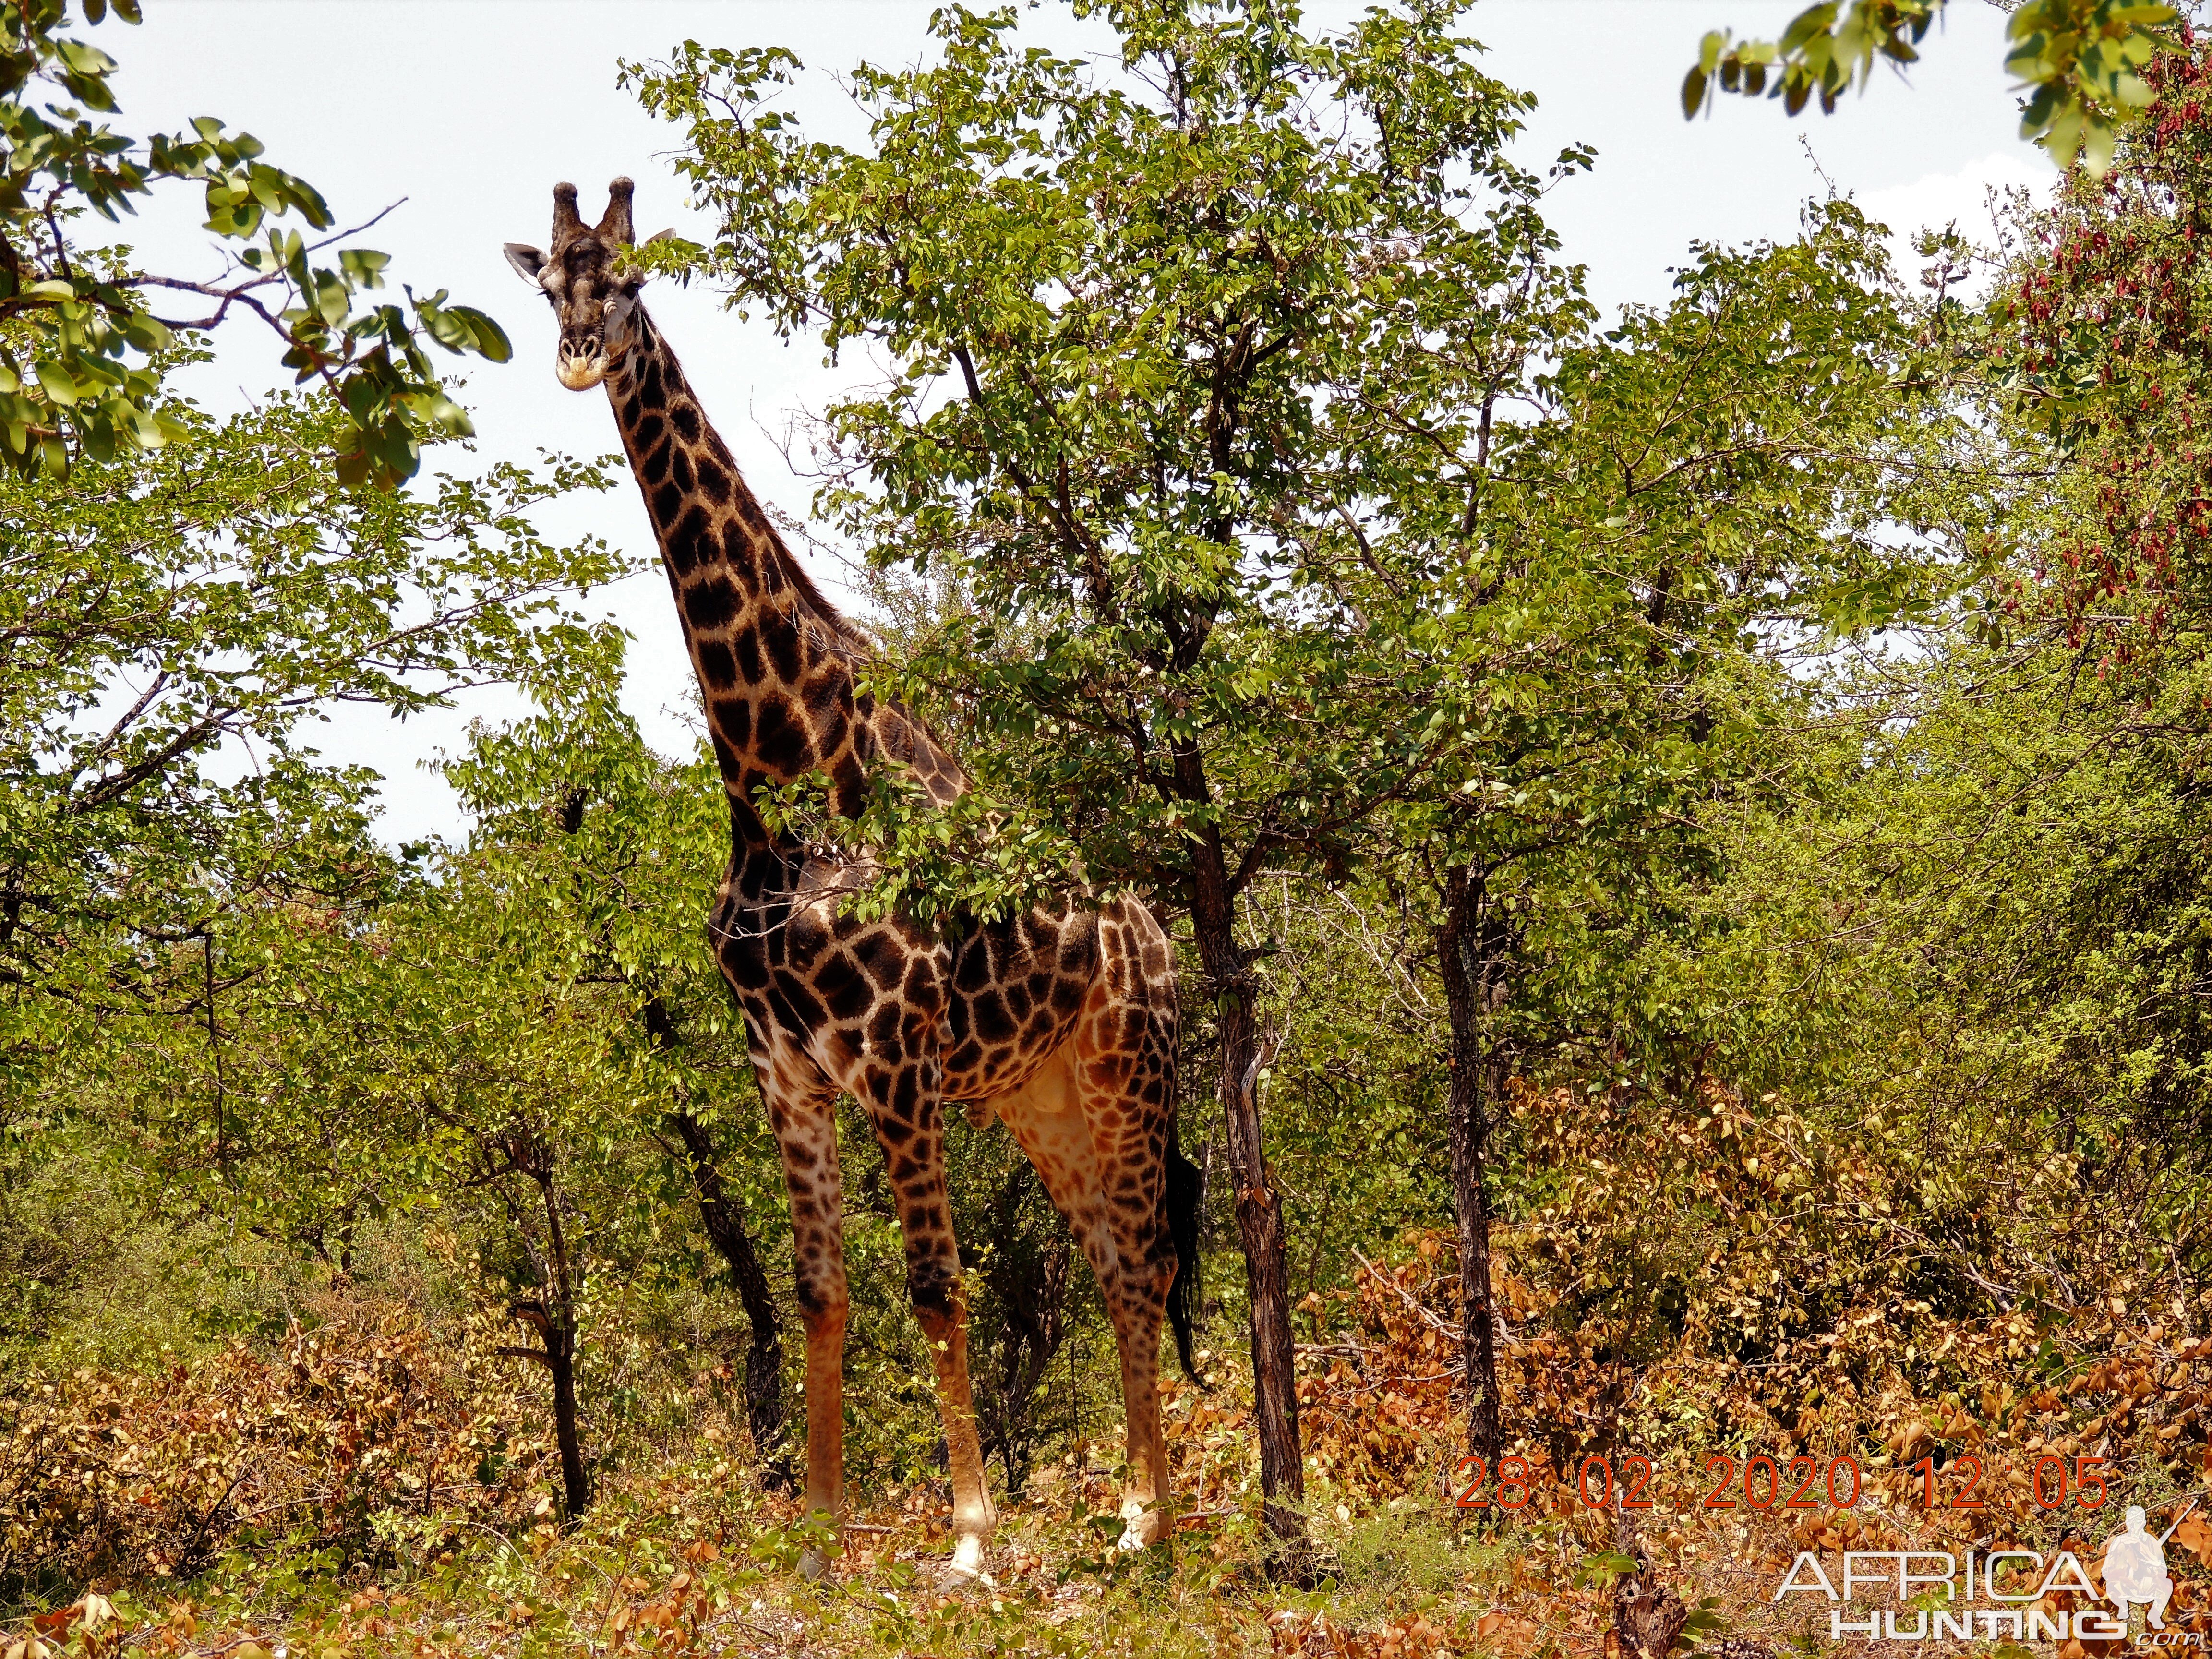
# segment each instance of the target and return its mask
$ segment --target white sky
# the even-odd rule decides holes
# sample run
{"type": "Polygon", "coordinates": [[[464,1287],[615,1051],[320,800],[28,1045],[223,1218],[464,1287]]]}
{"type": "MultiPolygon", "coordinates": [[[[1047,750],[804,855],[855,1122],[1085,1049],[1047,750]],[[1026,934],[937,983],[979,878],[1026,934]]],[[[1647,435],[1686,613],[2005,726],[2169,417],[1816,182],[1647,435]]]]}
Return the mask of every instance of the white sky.
{"type": "MultiPolygon", "coordinates": [[[[171,131],[210,113],[262,139],[270,161],[315,183],[346,227],[405,196],[406,204],[360,240],[393,255],[391,278],[489,309],[517,343],[509,365],[471,364],[466,392],[484,456],[531,460],[540,447],[595,455],[618,447],[604,396],[564,392],[553,380],[550,315],[505,265],[501,244],[545,240],[554,182],[573,179],[592,219],[611,176],[636,179],[638,228],[708,237],[665,159],[678,139],[614,86],[616,59],[660,57],[678,42],[788,46],[814,70],[795,100],[817,136],[857,141],[861,131],[828,75],[861,58],[903,65],[923,52],[930,0],[149,0],[143,27],[101,25],[89,37],[117,58],[124,131],[171,131]]],[[[1601,305],[1662,301],[1691,240],[1790,237],[1802,198],[1821,189],[1798,141],[1805,132],[1828,176],[1899,233],[1956,217],[1970,236],[1985,229],[1984,185],[2047,184],[2050,166],[2016,136],[2017,109],[2002,66],[2004,14],[1974,0],[1954,0],[1908,86],[1887,73],[1832,117],[1785,118],[1775,104],[1730,102],[1711,119],[1682,120],[1678,88],[1705,28],[1773,34],[1803,0],[1480,0],[1467,28],[1489,47],[1489,72],[1540,95],[1521,159],[1539,168],[1569,141],[1595,146],[1597,167],[1553,195],[1548,214],[1601,305]]],[[[793,474],[779,441],[794,416],[821,405],[866,366],[827,370],[814,343],[781,344],[764,322],[741,323],[708,294],[660,288],[647,299],[758,493],[804,517],[813,486],[793,474]]],[[[397,724],[380,715],[341,709],[319,738],[326,755],[374,765],[386,775],[385,836],[394,841],[459,826],[452,797],[416,763],[461,742],[466,719],[514,713],[515,699],[484,691],[455,711],[397,724]]],[[[690,672],[665,582],[657,569],[590,599],[634,635],[625,701],[663,748],[689,747],[679,720],[690,672]]],[[[549,534],[593,533],[643,555],[653,548],[642,504],[629,487],[546,513],[549,534]]],[[[258,394],[278,379],[274,343],[226,324],[221,362],[197,390],[216,406],[258,394]]],[[[157,269],[212,276],[216,264],[191,210],[149,214],[127,233],[157,269]]],[[[1067,51],[1101,38],[1047,4],[1029,25],[1044,43],[1067,51]]],[[[1357,9],[1340,3],[1309,9],[1317,26],[1357,9]]]]}

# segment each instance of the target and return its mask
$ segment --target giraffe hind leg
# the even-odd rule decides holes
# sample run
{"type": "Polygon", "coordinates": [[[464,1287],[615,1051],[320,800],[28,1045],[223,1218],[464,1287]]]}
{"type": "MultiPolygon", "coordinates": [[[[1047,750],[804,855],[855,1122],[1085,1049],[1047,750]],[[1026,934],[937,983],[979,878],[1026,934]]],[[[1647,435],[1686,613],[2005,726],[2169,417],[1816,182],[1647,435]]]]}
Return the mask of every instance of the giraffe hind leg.
{"type": "Polygon", "coordinates": [[[1182,1251],[1173,1224],[1179,1207],[1191,1210],[1194,1194],[1179,1192],[1170,1180],[1170,1159],[1176,1109],[1177,1018],[1165,937],[1149,912],[1129,906],[1103,929],[1103,995],[1094,998],[1075,1032],[1073,1070],[1083,1113],[1097,1149],[1107,1212],[1121,1268],[1120,1296],[1111,1299],[1127,1416],[1128,1481],[1123,1498],[1121,1548],[1133,1550],[1166,1540],[1169,1477],[1158,1391],[1160,1334],[1182,1251]]]}
{"type": "MultiPolygon", "coordinates": [[[[1164,1218],[1133,1224],[1121,1215],[1120,1204],[1108,1203],[1121,1264],[1119,1291],[1108,1297],[1120,1358],[1127,1423],[1127,1480],[1121,1510],[1125,1527],[1119,1543],[1125,1551],[1143,1548],[1166,1537],[1166,1521],[1163,1508],[1169,1481],[1158,1388],[1160,1334],[1175,1268],[1171,1249],[1162,1251],[1164,1218]]],[[[1149,1203],[1156,1212],[1162,1201],[1156,1196],[1149,1203]]],[[[1164,1176],[1144,1184],[1156,1188],[1164,1176]]]]}
{"type": "Polygon", "coordinates": [[[1162,1274],[1154,1233],[1118,1225],[1096,1121],[1101,1103],[1098,1085],[1078,1077],[1083,1060],[1072,1042],[1016,1091],[992,1103],[1036,1169],[1093,1270],[1115,1332],[1125,1403],[1128,1479],[1122,1501],[1122,1548],[1135,1549],[1158,1540],[1165,1529],[1158,1508],[1165,1472],[1157,1381],[1159,1328],[1173,1268],[1171,1252],[1162,1274]]]}

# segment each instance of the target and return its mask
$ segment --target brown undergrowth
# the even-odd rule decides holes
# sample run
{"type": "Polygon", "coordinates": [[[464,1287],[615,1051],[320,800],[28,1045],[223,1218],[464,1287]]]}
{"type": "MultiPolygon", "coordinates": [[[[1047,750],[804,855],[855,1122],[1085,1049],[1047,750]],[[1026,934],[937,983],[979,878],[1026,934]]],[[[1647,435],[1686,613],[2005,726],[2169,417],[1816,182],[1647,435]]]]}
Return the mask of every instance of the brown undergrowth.
{"type": "MultiPolygon", "coordinates": [[[[2205,1486],[2212,1340],[2188,1297],[2087,1247],[2063,1263],[2066,1296],[1946,1305],[1925,1228],[1878,1158],[1811,1154],[1802,1123],[1707,1090],[1690,1111],[1650,1121],[1603,1099],[1523,1099],[1540,1200],[1498,1232],[1502,1413],[1523,1487],[1463,1468],[1456,1269],[1446,1233],[1417,1233],[1301,1306],[1300,1395],[1312,1526],[1328,1578],[1311,1591],[1272,1583],[1264,1571],[1248,1388],[1233,1358],[1206,1354],[1212,1386],[1161,1382],[1180,1514],[1174,1552],[1118,1553],[1113,1447],[1103,1439],[1066,1448],[1006,1503],[989,1586],[940,1589],[949,1498],[935,1480],[863,1493],[842,1553],[818,1583],[798,1571],[810,1534],[789,1498],[760,1489],[736,1395],[702,1374],[685,1433],[607,1459],[592,1510],[571,1526],[555,1510],[541,1379],[507,1355],[496,1307],[434,1331],[398,1306],[333,1293],[281,1341],[145,1375],[86,1371],[0,1389],[0,1562],[17,1606],[0,1659],[129,1650],[208,1659],[346,1659],[356,1654],[1087,1655],[1291,1654],[1393,1659],[1480,1652],[1507,1659],[1608,1659],[1617,1516],[1581,1501],[1577,1476],[1623,1482],[1648,1459],[1636,1532],[1656,1572],[1690,1604],[1713,1603],[1700,1638],[1755,1642],[1770,1653],[1832,1651],[1825,1601],[1773,1597],[1798,1550],[2073,1548],[2093,1572],[2127,1502],[2175,1531],[2173,1623],[2207,1631],[2212,1517],[2184,1510],[2205,1486]],[[1858,1467],[1856,1502],[1792,1509],[1758,1460],[1858,1467]],[[2101,1459],[2105,1506],[2039,1505],[2035,1474],[2101,1459]],[[1978,1508],[1954,1507],[1978,1463],[1978,1508]]],[[[1994,1222],[1977,1273],[2032,1277],[2037,1240],[1994,1222]]]]}
{"type": "Polygon", "coordinates": [[[452,1535],[467,1528],[514,1527],[529,1515],[552,1467],[538,1408],[515,1383],[512,1366],[489,1364],[501,1334],[485,1321],[472,1321],[459,1340],[426,1330],[403,1312],[335,1305],[311,1333],[295,1323],[273,1352],[258,1352],[241,1341],[211,1357],[145,1373],[87,1370],[30,1384],[0,1405],[0,1580],[24,1585],[191,1577],[224,1554],[267,1540],[357,1557],[378,1552],[384,1535],[452,1535]]]}

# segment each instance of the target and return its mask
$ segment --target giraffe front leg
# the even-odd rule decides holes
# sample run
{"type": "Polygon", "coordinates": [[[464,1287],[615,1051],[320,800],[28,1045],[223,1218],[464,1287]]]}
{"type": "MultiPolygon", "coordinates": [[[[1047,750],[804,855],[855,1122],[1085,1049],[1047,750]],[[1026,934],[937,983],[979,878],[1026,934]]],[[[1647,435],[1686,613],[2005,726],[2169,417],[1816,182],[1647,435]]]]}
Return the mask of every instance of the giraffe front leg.
{"type": "MultiPolygon", "coordinates": [[[[793,1218],[796,1295],[805,1334],[806,1471],[805,1507],[808,1518],[841,1534],[844,1510],[842,1468],[842,1356],[849,1297],[843,1255],[842,1178],[831,1096],[823,1089],[793,1085],[762,1065],[758,1071],[783,1164],[793,1218]]],[[[805,1576],[818,1577],[829,1564],[821,1553],[810,1549],[800,1559],[805,1576]]]]}
{"type": "Polygon", "coordinates": [[[997,1518],[988,1488],[975,1413],[968,1363],[966,1300],[943,1165],[941,1109],[928,1066],[918,1065],[867,1093],[899,1214],[910,1297],[919,1325],[931,1348],[953,1499],[954,1575],[969,1578],[984,1577],[986,1550],[997,1518]]]}
{"type": "Polygon", "coordinates": [[[934,1288],[940,1277],[932,1270],[927,1287],[915,1288],[915,1313],[935,1358],[936,1383],[953,1495],[954,1574],[967,1577],[984,1577],[988,1547],[997,1518],[989,1494],[974,1410],[967,1355],[967,1318],[955,1252],[951,1261],[952,1288],[949,1296],[940,1301],[934,1288]]]}
{"type": "MultiPolygon", "coordinates": [[[[841,1544],[844,1504],[842,1476],[842,1354],[848,1310],[842,1258],[835,1264],[834,1287],[821,1284],[810,1290],[807,1273],[801,1269],[799,1298],[806,1341],[805,1390],[807,1420],[807,1465],[805,1509],[809,1521],[830,1527],[834,1545],[841,1544]]],[[[802,1571],[807,1577],[818,1577],[828,1563],[811,1549],[802,1559],[802,1571]]]]}

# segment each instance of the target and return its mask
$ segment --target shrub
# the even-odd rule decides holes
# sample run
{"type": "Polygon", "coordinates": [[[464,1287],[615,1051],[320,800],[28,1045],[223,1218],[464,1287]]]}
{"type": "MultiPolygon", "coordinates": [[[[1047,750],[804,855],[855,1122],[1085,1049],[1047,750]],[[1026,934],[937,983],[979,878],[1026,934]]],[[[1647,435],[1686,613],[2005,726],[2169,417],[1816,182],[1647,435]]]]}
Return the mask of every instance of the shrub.
{"type": "Polygon", "coordinates": [[[416,1531],[434,1516],[440,1530],[521,1522],[550,1458],[543,1407],[529,1395],[519,1364],[496,1357],[500,1331],[491,1314],[473,1318],[458,1343],[404,1316],[346,1308],[312,1331],[293,1323],[276,1353],[263,1358],[241,1343],[197,1362],[146,1375],[87,1367],[59,1378],[25,1380],[0,1399],[0,1598],[16,1600],[41,1587],[191,1575],[225,1550],[276,1534],[352,1560],[384,1554],[396,1530],[416,1531]]]}

